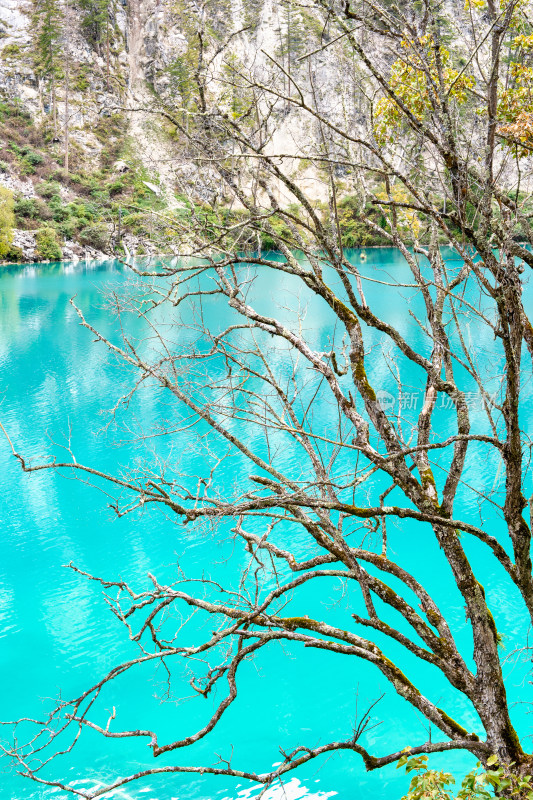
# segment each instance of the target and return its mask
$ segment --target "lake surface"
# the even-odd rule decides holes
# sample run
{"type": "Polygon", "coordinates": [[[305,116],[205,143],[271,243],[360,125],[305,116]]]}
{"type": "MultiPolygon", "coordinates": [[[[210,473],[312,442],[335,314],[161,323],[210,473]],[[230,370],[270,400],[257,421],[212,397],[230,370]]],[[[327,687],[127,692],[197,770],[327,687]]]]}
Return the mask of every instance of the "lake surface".
{"type": "MultiPolygon", "coordinates": [[[[30,476],[22,474],[4,442],[0,440],[0,470],[2,534],[0,538],[0,654],[1,718],[38,717],[50,705],[49,698],[74,696],[131,650],[96,586],[63,567],[71,561],[82,569],[113,579],[121,575],[142,589],[149,571],[171,580],[175,560],[200,574],[203,569],[230,576],[231,537],[214,541],[205,529],[182,526],[156,512],[116,519],[99,490],[50,472],[30,476]]],[[[126,381],[123,371],[81,326],[69,300],[72,295],[95,327],[112,335],[112,326],[101,292],[110,285],[124,286],[128,277],[117,262],[0,268],[0,419],[21,453],[42,458],[69,439],[78,461],[112,471],[130,464],[145,452],[140,443],[107,425],[106,410],[112,407],[126,381]]],[[[373,755],[425,741],[425,727],[374,670],[358,661],[289,647],[273,647],[243,669],[240,695],[216,731],[188,752],[163,757],[167,763],[212,763],[235,745],[234,767],[263,770],[280,760],[278,746],[313,745],[349,735],[357,710],[387,691],[382,724],[370,732],[365,741],[373,755]]],[[[408,787],[406,776],[393,767],[367,775],[358,756],[350,753],[319,761],[288,778],[284,789],[291,800],[320,798],[398,800],[408,787]]],[[[159,699],[165,677],[152,672],[122,681],[105,700],[138,727],[152,724],[156,714],[161,742],[194,732],[207,720],[212,701],[176,702],[191,695],[186,671],[178,677],[174,701],[162,707],[159,699]]],[[[107,742],[89,733],[55,775],[89,786],[154,764],[143,741],[107,742]]],[[[258,789],[224,778],[169,776],[128,787],[113,796],[149,800],[249,800],[258,789]]],[[[469,637],[461,604],[455,597],[439,552],[431,542],[416,540],[405,552],[405,563],[422,579],[432,572],[436,599],[453,604],[449,616],[468,657],[469,637]]],[[[526,626],[518,596],[507,592],[505,578],[476,543],[469,543],[509,650],[526,626]]],[[[395,250],[368,251],[364,271],[379,278],[409,278],[406,265],[395,250]]],[[[298,301],[299,288],[283,279],[259,276],[254,291],[265,307],[298,301]]],[[[168,401],[160,393],[145,391],[127,413],[149,427],[169,419],[168,401]]],[[[387,293],[380,284],[368,284],[367,299],[388,309],[389,319],[404,329],[412,325],[403,302],[409,291],[387,293]]],[[[4,765],[0,796],[18,800],[64,796],[22,779],[4,765]]],[[[403,663],[438,703],[453,708],[454,695],[428,667],[422,667],[406,657],[403,663]]],[[[469,467],[470,480],[497,491],[497,465],[479,456],[469,467]]],[[[509,663],[509,692],[514,702],[528,698],[527,663],[509,663]]],[[[324,307],[311,305],[308,316],[317,339],[327,341],[330,319],[324,307]]],[[[470,767],[472,759],[457,754],[435,758],[434,763],[459,772],[470,767]]],[[[389,374],[377,356],[368,369],[384,391],[393,391],[389,374]]],[[[516,703],[515,721],[522,734],[530,733],[528,708],[516,703]]],[[[334,594],[325,612],[333,619],[348,613],[334,594]]],[[[474,519],[476,498],[464,493],[462,512],[474,519]]],[[[457,719],[469,727],[477,724],[472,712],[458,706],[457,719]]],[[[391,532],[392,548],[405,548],[405,529],[391,532]]],[[[178,450],[194,461],[195,453],[181,433],[178,450]]],[[[220,306],[212,308],[219,326],[227,323],[227,310],[220,306]]],[[[530,386],[525,386],[526,414],[530,408],[530,386]]],[[[279,790],[270,790],[267,800],[284,796],[279,790]]],[[[412,375],[413,392],[419,387],[420,375],[412,375]]],[[[486,342],[486,356],[490,359],[491,343],[486,342]]],[[[478,347],[475,328],[469,334],[478,347]]]]}

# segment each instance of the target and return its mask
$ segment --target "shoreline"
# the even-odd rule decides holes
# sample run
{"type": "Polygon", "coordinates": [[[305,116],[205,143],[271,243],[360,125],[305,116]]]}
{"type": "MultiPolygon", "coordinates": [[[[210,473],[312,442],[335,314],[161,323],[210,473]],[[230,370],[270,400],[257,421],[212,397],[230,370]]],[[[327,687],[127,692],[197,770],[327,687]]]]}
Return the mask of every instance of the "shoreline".
{"type": "MultiPolygon", "coordinates": [[[[94,254],[88,254],[85,256],[81,256],[74,254],[72,257],[55,260],[37,260],[33,258],[28,258],[28,260],[15,262],[0,260],[0,268],[6,266],[24,266],[32,264],[48,264],[55,263],[59,264],[68,263],[75,263],[91,261],[121,261],[126,264],[128,257],[133,260],[140,259],[161,259],[190,258],[192,254],[157,253],[136,255],[128,254],[123,260],[116,254],[107,254],[97,250],[94,254]]],[[[363,251],[370,250],[388,249],[395,250],[394,245],[368,245],[358,247],[344,248],[345,252],[363,251]]],[[[261,254],[272,253],[276,253],[281,255],[281,251],[273,250],[264,250],[261,254]]],[[[257,255],[257,251],[248,253],[248,255],[257,255]]]]}
{"type": "MultiPolygon", "coordinates": [[[[0,269],[7,267],[22,267],[32,265],[59,264],[71,264],[112,261],[117,261],[127,266],[129,261],[135,261],[139,259],[150,260],[189,258],[194,257],[190,254],[184,254],[178,255],[170,253],[156,253],[135,255],[128,252],[122,256],[115,254],[109,254],[99,251],[86,251],[83,256],[71,251],[71,256],[57,260],[37,260],[31,257],[24,261],[13,262],[0,260],[0,269]]],[[[385,250],[396,250],[395,245],[366,245],[358,247],[344,248],[344,253],[358,253],[362,256],[366,251],[385,250]]],[[[281,251],[271,250],[264,250],[261,254],[275,253],[281,255],[281,251]]],[[[441,248],[454,248],[449,244],[440,244],[441,248]]],[[[257,256],[257,251],[247,254],[251,256],[257,256]]],[[[414,247],[410,244],[409,248],[414,247]]]]}

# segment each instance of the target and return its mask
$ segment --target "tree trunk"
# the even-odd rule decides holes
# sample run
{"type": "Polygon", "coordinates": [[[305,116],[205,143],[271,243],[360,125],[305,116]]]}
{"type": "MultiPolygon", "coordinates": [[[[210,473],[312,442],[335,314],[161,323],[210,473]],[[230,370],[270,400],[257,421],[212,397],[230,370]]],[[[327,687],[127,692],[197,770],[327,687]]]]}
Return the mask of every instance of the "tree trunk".
{"type": "Polygon", "coordinates": [[[65,143],[64,162],[64,169],[67,176],[69,172],[69,89],[70,67],[70,56],[69,47],[70,35],[69,26],[70,22],[69,17],[70,8],[67,0],[66,6],[65,23],[66,40],[65,45],[65,104],[64,109],[65,113],[64,130],[65,143]]]}

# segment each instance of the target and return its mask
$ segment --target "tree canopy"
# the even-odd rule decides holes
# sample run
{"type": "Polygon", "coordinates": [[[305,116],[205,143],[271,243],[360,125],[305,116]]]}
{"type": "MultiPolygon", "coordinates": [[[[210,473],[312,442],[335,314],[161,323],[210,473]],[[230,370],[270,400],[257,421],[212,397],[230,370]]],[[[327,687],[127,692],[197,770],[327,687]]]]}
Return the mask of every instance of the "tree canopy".
{"type": "MultiPolygon", "coordinates": [[[[234,537],[233,574],[219,577],[213,564],[195,576],[178,569],[173,583],[149,574],[143,586],[133,586],[125,575],[95,576],[77,564],[70,568],[104,588],[109,604],[139,650],[73,699],[60,700],[27,740],[18,737],[9,752],[23,775],[88,799],[155,774],[200,773],[245,779],[268,788],[308,762],[335,752],[356,755],[370,771],[417,756],[460,750],[512,777],[503,789],[528,798],[533,756],[508,700],[497,601],[476,554],[482,552],[521,605],[519,633],[533,618],[529,404],[533,330],[522,291],[533,262],[529,88],[531,22],[529,2],[411,3],[315,0],[290,24],[306,26],[308,49],[288,68],[273,52],[238,53],[239,31],[208,24],[203,10],[191,18],[184,107],[173,96],[159,97],[153,110],[164,115],[189,167],[175,170],[184,206],[161,222],[174,236],[176,258],[154,263],[130,262],[133,283],[126,294],[109,297],[118,332],[113,337],[92,327],[89,310],[76,306],[81,323],[126,369],[130,386],[114,408],[132,430],[127,411],[131,394],[148,385],[165,394],[172,408],[167,429],[135,432],[141,443],[163,435],[174,441],[194,427],[196,456],[192,467],[171,448],[164,459],[152,454],[118,475],[97,464],[79,464],[74,453],[37,463],[13,442],[13,452],[24,471],[60,470],[116,492],[112,507],[119,517],[155,506],[176,519],[183,553],[191,526],[206,526],[215,542],[234,537]],[[280,762],[266,772],[225,753],[211,763],[185,763],[183,751],[209,736],[237,698],[241,666],[281,643],[367,664],[429,726],[427,737],[409,737],[395,752],[375,752],[365,738],[374,709],[346,722],[344,738],[283,748],[280,762]],[[218,693],[212,712],[198,729],[171,742],[159,739],[157,718],[145,729],[98,710],[112,685],[147,665],[163,664],[172,683],[174,664],[185,660],[191,671],[191,686],[200,699],[218,693]],[[129,738],[149,747],[157,763],[112,781],[92,792],[63,779],[54,758],[89,730],[109,741],[129,738]],[[347,208],[356,209],[358,222],[402,254],[403,270],[384,277],[346,248],[340,223],[347,208]],[[418,683],[418,668],[445,681],[450,691],[444,709],[431,682],[418,683]],[[435,566],[413,564],[410,554],[430,542],[435,566]],[[267,306],[260,290],[264,280],[279,288],[279,307],[267,306]],[[128,315],[142,320],[147,334],[138,340],[128,334],[128,315]],[[338,617],[330,611],[340,585],[344,606],[338,617]],[[326,66],[342,69],[343,83],[333,85],[326,66]],[[293,141],[277,135],[290,116],[293,141]],[[326,335],[320,336],[312,315],[326,318],[326,335]],[[439,580],[444,573],[454,589],[442,596],[439,580]],[[480,465],[490,465],[492,485],[480,465]],[[457,621],[466,614],[467,633],[457,621]]],[[[527,651],[527,634],[512,645],[527,651]]]]}

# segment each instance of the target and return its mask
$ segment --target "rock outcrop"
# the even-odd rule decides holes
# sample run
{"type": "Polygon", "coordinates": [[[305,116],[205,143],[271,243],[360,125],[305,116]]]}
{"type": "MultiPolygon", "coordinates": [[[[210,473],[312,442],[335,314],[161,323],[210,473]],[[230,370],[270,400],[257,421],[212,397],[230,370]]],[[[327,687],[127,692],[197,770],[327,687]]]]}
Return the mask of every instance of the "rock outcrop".
{"type": "MultiPolygon", "coordinates": [[[[32,0],[25,6],[18,0],[0,0],[0,96],[16,102],[42,129],[48,126],[47,139],[57,173],[50,180],[61,183],[62,154],[65,147],[65,124],[67,113],[71,164],[80,164],[73,169],[95,174],[99,182],[102,160],[107,160],[109,198],[120,197],[121,185],[135,168],[139,174],[138,182],[171,212],[184,207],[179,195],[192,191],[201,203],[213,200],[213,188],[203,178],[195,164],[182,156],[157,115],[158,97],[177,105],[182,104],[191,82],[197,37],[197,9],[184,0],[120,0],[112,4],[111,41],[107,49],[89,38],[77,0],[69,0],[69,29],[63,45],[68,51],[70,76],[67,98],[64,79],[56,81],[57,121],[51,133],[49,83],[35,71],[30,11],[32,0]],[[119,114],[129,128],[121,133],[122,151],[115,146],[117,140],[108,121],[119,114]],[[129,136],[126,155],[124,144],[129,136]]],[[[308,48],[309,20],[295,6],[289,23],[287,5],[277,0],[214,0],[206,5],[209,27],[218,43],[230,42],[223,58],[212,53],[214,74],[223,75],[226,56],[269,83],[274,67],[265,54],[265,50],[284,60],[287,50],[292,50],[292,74],[304,84],[313,78],[316,101],[326,116],[340,119],[353,102],[345,87],[333,47],[314,57],[310,79],[309,64],[297,60],[308,48]]],[[[276,152],[289,153],[318,135],[289,105],[277,108],[272,114],[273,126],[269,147],[276,152]]],[[[0,166],[0,184],[11,190],[16,198],[39,200],[39,186],[20,169],[21,154],[0,166]]],[[[311,198],[324,199],[327,194],[327,183],[312,163],[293,162],[300,182],[311,198]]],[[[81,191],[98,201],[98,187],[86,184],[78,189],[70,182],[59,189],[64,202],[75,202],[81,191]]],[[[107,241],[116,243],[116,205],[102,217],[100,228],[107,226],[107,241]]],[[[87,227],[78,244],[101,251],[104,246],[102,229],[94,242],[87,227]]],[[[31,254],[30,231],[17,232],[24,254],[31,254]]],[[[27,226],[30,230],[43,221],[34,215],[27,226]]],[[[63,231],[63,238],[77,237],[80,232],[63,231]]],[[[131,230],[130,236],[133,242],[139,231],[131,230]]],[[[284,203],[282,190],[277,198],[284,203]]]]}

